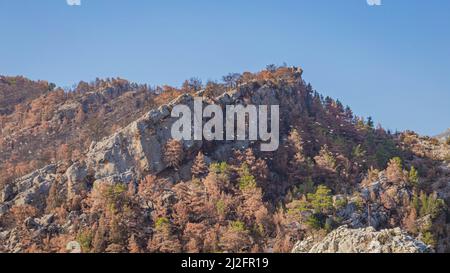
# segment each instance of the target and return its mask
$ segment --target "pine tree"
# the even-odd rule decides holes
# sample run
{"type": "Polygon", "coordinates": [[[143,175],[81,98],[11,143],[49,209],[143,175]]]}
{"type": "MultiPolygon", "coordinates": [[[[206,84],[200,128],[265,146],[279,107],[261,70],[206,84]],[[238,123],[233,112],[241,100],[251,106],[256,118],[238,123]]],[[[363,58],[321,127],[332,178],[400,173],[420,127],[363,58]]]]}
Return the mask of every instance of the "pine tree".
{"type": "Polygon", "coordinates": [[[127,232],[125,227],[122,222],[124,219],[118,215],[114,215],[110,221],[109,226],[109,240],[113,243],[118,244],[124,246],[126,242],[127,236],[126,237],[127,232]]]}
{"type": "Polygon", "coordinates": [[[142,180],[140,182],[138,186],[138,196],[141,202],[143,202],[147,208],[153,209],[153,214],[160,215],[164,215],[166,209],[163,205],[163,201],[161,197],[165,187],[167,186],[167,180],[163,179],[159,179],[153,175],[148,175],[142,180]]]}
{"type": "Polygon", "coordinates": [[[302,139],[300,135],[296,129],[293,129],[288,137],[288,143],[291,149],[294,153],[293,159],[289,161],[288,170],[289,179],[292,184],[294,184],[301,180],[305,176],[307,175],[306,164],[306,159],[304,154],[303,143],[302,139]]]}
{"type": "Polygon", "coordinates": [[[244,163],[251,167],[252,165],[253,167],[256,161],[256,156],[254,154],[253,150],[250,148],[249,148],[245,151],[244,162],[244,163]]]}
{"type": "Polygon", "coordinates": [[[314,194],[308,194],[308,199],[311,203],[312,207],[316,213],[326,213],[332,209],[333,207],[333,203],[331,194],[331,190],[325,186],[321,185],[320,184],[314,194]]]}
{"type": "Polygon", "coordinates": [[[203,245],[204,237],[205,233],[208,228],[204,223],[188,223],[185,228],[184,230],[183,237],[186,242],[185,247],[185,251],[189,253],[196,253],[203,252],[203,245]]]}
{"type": "Polygon", "coordinates": [[[404,181],[404,177],[401,159],[399,157],[395,157],[390,160],[386,169],[386,176],[389,181],[394,182],[399,182],[404,181]]]}
{"type": "Polygon", "coordinates": [[[109,244],[105,251],[107,253],[123,253],[125,249],[124,248],[123,246],[119,244],[116,244],[112,243],[114,244],[109,244]]]}
{"type": "Polygon", "coordinates": [[[265,160],[260,158],[257,158],[251,148],[249,148],[244,151],[246,152],[239,151],[235,151],[234,156],[233,164],[237,166],[241,166],[244,164],[246,164],[250,172],[254,177],[260,186],[267,188],[267,182],[269,174],[269,169],[265,160]]]}
{"type": "Polygon", "coordinates": [[[62,204],[62,201],[60,196],[58,192],[58,182],[55,182],[51,185],[48,196],[46,200],[46,210],[47,212],[51,212],[62,204]]]}
{"type": "Polygon", "coordinates": [[[205,254],[206,253],[215,253],[220,251],[219,246],[219,242],[220,226],[217,222],[217,224],[211,226],[205,231],[204,236],[204,245],[203,245],[205,254]]]}
{"type": "Polygon", "coordinates": [[[380,171],[379,170],[372,167],[370,167],[368,171],[366,176],[361,183],[362,185],[367,186],[368,186],[379,179],[379,175],[380,171]]]}
{"type": "Polygon", "coordinates": [[[152,198],[157,187],[157,177],[153,175],[149,175],[145,177],[145,178],[141,180],[138,186],[138,196],[146,201],[151,201],[152,198]]]}
{"type": "Polygon", "coordinates": [[[317,155],[314,159],[317,165],[321,167],[330,171],[334,172],[336,171],[337,163],[335,156],[330,152],[327,145],[324,145],[320,151],[318,157],[317,155]]]}
{"type": "Polygon", "coordinates": [[[93,250],[94,253],[99,253],[104,252],[107,243],[106,232],[106,227],[105,218],[101,217],[98,223],[98,226],[95,232],[95,234],[92,242],[93,250]]]}
{"type": "Polygon", "coordinates": [[[204,185],[207,196],[211,199],[216,199],[220,196],[221,192],[222,192],[230,188],[230,167],[225,161],[220,163],[212,163],[209,168],[209,173],[203,181],[203,185],[204,185]]]}
{"type": "Polygon", "coordinates": [[[249,190],[255,188],[256,188],[256,181],[253,175],[250,173],[249,168],[247,164],[243,164],[239,170],[239,180],[238,178],[239,187],[242,191],[249,190]]]}
{"type": "Polygon", "coordinates": [[[374,128],[374,123],[372,117],[368,117],[367,122],[367,127],[370,128],[374,128]]]}
{"type": "Polygon", "coordinates": [[[417,222],[416,224],[417,216],[417,212],[415,208],[411,208],[409,213],[408,213],[403,221],[403,223],[407,231],[412,232],[410,233],[415,234],[417,231],[417,222]]]}
{"type": "Polygon", "coordinates": [[[201,178],[208,174],[208,167],[205,161],[205,158],[203,153],[201,152],[199,152],[195,159],[192,167],[191,170],[193,177],[197,178],[201,178]]]}
{"type": "Polygon", "coordinates": [[[218,174],[214,172],[209,172],[209,173],[203,181],[204,186],[206,194],[206,196],[210,199],[217,199],[220,195],[222,191],[223,187],[221,180],[218,174]]]}

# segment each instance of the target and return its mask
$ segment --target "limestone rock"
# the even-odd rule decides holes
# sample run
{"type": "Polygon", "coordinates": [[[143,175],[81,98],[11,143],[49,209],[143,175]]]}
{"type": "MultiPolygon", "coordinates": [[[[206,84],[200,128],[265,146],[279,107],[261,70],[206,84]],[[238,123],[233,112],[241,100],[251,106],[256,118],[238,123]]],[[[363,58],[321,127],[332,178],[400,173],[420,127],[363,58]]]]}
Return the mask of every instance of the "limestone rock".
{"type": "Polygon", "coordinates": [[[377,232],[374,228],[349,229],[347,226],[343,226],[329,233],[323,240],[317,242],[311,237],[297,243],[292,250],[293,253],[424,253],[433,252],[430,247],[408,235],[399,228],[382,230],[377,232]]]}
{"type": "Polygon", "coordinates": [[[0,202],[5,202],[9,201],[13,198],[14,194],[13,186],[10,184],[6,184],[4,188],[0,193],[0,202]]]}

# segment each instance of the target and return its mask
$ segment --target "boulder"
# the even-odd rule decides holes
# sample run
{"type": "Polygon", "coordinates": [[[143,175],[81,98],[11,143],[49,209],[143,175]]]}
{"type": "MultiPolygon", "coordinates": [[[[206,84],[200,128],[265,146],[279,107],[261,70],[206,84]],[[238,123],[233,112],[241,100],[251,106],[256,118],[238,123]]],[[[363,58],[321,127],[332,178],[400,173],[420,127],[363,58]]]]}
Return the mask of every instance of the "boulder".
{"type": "Polygon", "coordinates": [[[65,175],[67,179],[68,197],[70,198],[74,196],[87,189],[86,180],[88,174],[87,171],[86,165],[81,163],[77,162],[70,166],[66,171],[65,175]]]}
{"type": "Polygon", "coordinates": [[[13,186],[10,184],[6,184],[5,186],[0,193],[0,201],[1,203],[9,201],[14,197],[14,193],[13,186]]]}

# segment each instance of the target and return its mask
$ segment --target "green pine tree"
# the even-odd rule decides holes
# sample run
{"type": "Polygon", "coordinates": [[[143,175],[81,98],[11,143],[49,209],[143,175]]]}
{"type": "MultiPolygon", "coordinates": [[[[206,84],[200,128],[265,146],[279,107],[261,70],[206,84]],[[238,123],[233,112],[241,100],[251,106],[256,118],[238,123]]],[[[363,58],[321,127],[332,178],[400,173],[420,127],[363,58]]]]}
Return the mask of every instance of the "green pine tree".
{"type": "Polygon", "coordinates": [[[414,168],[416,167],[412,166],[409,173],[409,182],[413,185],[411,186],[417,187],[419,183],[419,176],[418,171],[414,168]]]}

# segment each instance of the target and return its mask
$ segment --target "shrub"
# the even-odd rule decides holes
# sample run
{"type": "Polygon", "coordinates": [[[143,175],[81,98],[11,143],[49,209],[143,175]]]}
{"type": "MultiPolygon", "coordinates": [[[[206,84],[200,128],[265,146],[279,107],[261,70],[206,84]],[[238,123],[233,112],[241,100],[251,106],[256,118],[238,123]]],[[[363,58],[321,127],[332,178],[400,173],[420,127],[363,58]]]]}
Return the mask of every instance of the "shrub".
{"type": "Polygon", "coordinates": [[[218,200],[216,203],[216,210],[219,215],[222,215],[225,211],[226,206],[224,201],[222,200],[218,200]]]}
{"type": "Polygon", "coordinates": [[[403,170],[402,165],[402,161],[400,157],[395,157],[390,160],[386,169],[386,175],[389,181],[395,182],[399,182],[404,180],[403,170]]]}
{"type": "Polygon", "coordinates": [[[288,205],[288,214],[295,214],[304,212],[310,210],[310,203],[306,200],[300,199],[302,200],[295,200],[289,204],[288,205]]]}
{"type": "Polygon", "coordinates": [[[431,233],[433,232],[427,231],[423,234],[422,240],[424,243],[430,246],[434,246],[436,245],[436,241],[435,236],[431,233]]]}
{"type": "Polygon", "coordinates": [[[348,202],[347,198],[343,198],[341,199],[337,199],[334,204],[334,207],[338,210],[344,208],[346,205],[347,207],[348,202]]]}
{"type": "Polygon", "coordinates": [[[172,139],[165,144],[164,151],[163,157],[164,155],[164,162],[168,165],[166,166],[172,167],[176,169],[178,169],[180,165],[183,160],[184,154],[183,148],[183,144],[179,141],[172,139]]]}
{"type": "Polygon", "coordinates": [[[210,166],[210,172],[213,172],[217,174],[224,174],[228,175],[230,170],[230,169],[229,165],[225,162],[220,162],[222,163],[212,163],[210,166]]]}
{"type": "Polygon", "coordinates": [[[313,229],[318,230],[322,228],[322,223],[320,219],[317,214],[312,214],[314,215],[309,216],[306,222],[306,223],[309,227],[313,229]]]}
{"type": "Polygon", "coordinates": [[[412,206],[419,212],[419,216],[422,217],[427,215],[431,215],[434,219],[435,218],[444,210],[446,205],[445,204],[444,200],[437,198],[437,195],[435,194],[428,195],[423,192],[421,192],[420,196],[416,195],[413,196],[412,202],[412,206]]]}
{"type": "Polygon", "coordinates": [[[246,232],[246,228],[244,223],[240,221],[231,221],[229,225],[231,230],[235,231],[236,232],[246,232]]]}
{"type": "Polygon", "coordinates": [[[322,185],[320,185],[314,194],[308,194],[308,199],[310,202],[314,211],[317,213],[325,213],[329,211],[333,208],[333,203],[331,194],[331,190],[327,187],[322,185]]]}

